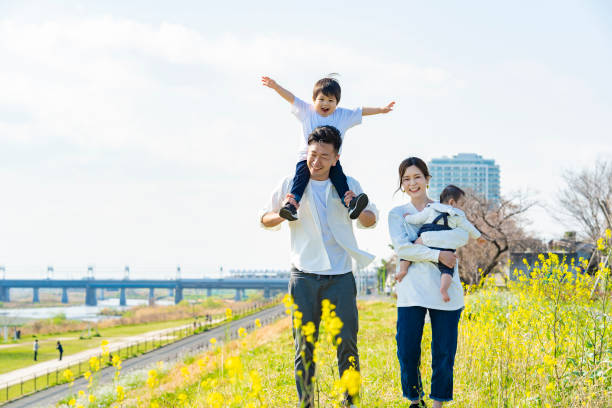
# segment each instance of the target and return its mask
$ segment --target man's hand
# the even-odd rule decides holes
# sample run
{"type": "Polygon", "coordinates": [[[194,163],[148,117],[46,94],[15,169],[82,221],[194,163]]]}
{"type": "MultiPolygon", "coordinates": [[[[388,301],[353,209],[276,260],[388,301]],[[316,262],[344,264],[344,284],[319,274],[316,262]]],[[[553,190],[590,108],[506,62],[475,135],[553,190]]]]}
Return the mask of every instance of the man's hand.
{"type": "Polygon", "coordinates": [[[261,80],[263,85],[270,88],[275,89],[278,87],[277,83],[271,78],[264,76],[263,76],[261,80]]]}
{"type": "Polygon", "coordinates": [[[394,100],[393,102],[389,103],[387,106],[380,108],[380,113],[384,114],[388,113],[392,111],[395,104],[394,100]]]}
{"type": "Polygon", "coordinates": [[[424,245],[423,241],[421,237],[418,237],[417,240],[414,241],[414,244],[423,245],[424,245]]]}
{"type": "Polygon", "coordinates": [[[297,210],[299,207],[299,203],[295,200],[295,196],[293,194],[289,193],[286,196],[285,200],[283,201],[282,206],[283,206],[288,203],[292,204],[297,210]]]}
{"type": "Polygon", "coordinates": [[[345,193],[344,201],[347,207],[348,207],[352,199],[356,197],[356,194],[352,191],[350,190],[345,193]]]}
{"type": "Polygon", "coordinates": [[[438,260],[445,265],[450,268],[454,268],[456,264],[458,257],[454,252],[448,251],[440,251],[439,254],[438,260]]]}

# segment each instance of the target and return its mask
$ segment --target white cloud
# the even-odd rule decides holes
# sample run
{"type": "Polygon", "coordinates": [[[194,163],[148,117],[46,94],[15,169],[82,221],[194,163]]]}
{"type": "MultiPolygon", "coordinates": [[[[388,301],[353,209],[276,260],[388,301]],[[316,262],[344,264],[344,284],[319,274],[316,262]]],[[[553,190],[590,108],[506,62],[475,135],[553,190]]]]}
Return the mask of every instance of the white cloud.
{"type": "Polygon", "coordinates": [[[379,228],[358,234],[362,243],[374,253],[387,254],[386,211],[402,199],[393,195],[397,163],[409,154],[429,157],[471,150],[500,161],[503,187],[542,184],[536,175],[553,174],[572,153],[587,163],[598,141],[582,138],[584,149],[574,149],[571,135],[583,128],[591,132],[602,132],[601,120],[611,108],[596,102],[586,84],[531,62],[499,66],[480,59],[473,73],[458,75],[452,63],[438,66],[414,63],[400,51],[375,58],[357,43],[343,44],[296,35],[278,36],[253,34],[252,38],[220,32],[215,38],[185,25],[170,23],[156,24],[109,16],[25,23],[9,19],[0,20],[0,148],[18,152],[0,170],[3,193],[12,199],[2,201],[8,215],[2,222],[0,261],[15,262],[33,258],[39,263],[137,262],[155,264],[181,262],[205,265],[286,266],[288,242],[286,235],[265,233],[257,228],[256,212],[280,177],[293,170],[299,131],[286,103],[259,82],[259,76],[268,74],[303,98],[308,98],[314,80],[330,72],[341,72],[343,106],[382,105],[394,99],[399,103],[394,114],[364,119],[364,125],[349,131],[342,161],[349,174],[356,176],[383,211],[379,228]],[[236,237],[249,244],[236,250],[236,237]],[[561,159],[541,154],[548,150],[561,159]],[[581,108],[590,98],[594,101],[586,108],[581,108]]]}

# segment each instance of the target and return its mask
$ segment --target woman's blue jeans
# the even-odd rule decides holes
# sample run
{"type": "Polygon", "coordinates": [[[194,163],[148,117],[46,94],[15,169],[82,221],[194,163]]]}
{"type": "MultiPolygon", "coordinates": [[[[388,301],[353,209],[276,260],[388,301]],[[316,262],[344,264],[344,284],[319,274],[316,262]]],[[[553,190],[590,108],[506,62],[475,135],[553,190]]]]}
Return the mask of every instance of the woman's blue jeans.
{"type": "Polygon", "coordinates": [[[462,309],[451,311],[429,309],[422,307],[415,306],[411,307],[398,307],[397,332],[396,336],[397,346],[397,353],[400,364],[403,396],[411,400],[420,400],[424,395],[420,372],[421,352],[421,343],[426,311],[429,311],[432,330],[432,374],[430,399],[438,401],[451,401],[453,394],[453,369],[458,337],[458,324],[462,309]]]}

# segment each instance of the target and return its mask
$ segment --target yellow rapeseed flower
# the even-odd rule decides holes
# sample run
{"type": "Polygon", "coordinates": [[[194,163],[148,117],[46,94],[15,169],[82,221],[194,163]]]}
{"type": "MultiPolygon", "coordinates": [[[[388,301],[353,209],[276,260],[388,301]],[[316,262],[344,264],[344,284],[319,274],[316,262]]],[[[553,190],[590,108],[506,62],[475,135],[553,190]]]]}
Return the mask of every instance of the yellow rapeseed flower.
{"type": "Polygon", "coordinates": [[[313,322],[308,322],[306,323],[307,324],[302,326],[302,332],[308,342],[313,343],[314,341],[314,334],[316,330],[315,326],[313,322]]]}
{"type": "Polygon", "coordinates": [[[604,240],[603,238],[599,238],[597,241],[597,249],[600,251],[604,251],[605,249],[605,245],[604,240]]]}
{"type": "Polygon", "coordinates": [[[258,372],[254,370],[253,370],[249,372],[249,377],[251,381],[251,386],[252,390],[250,394],[250,398],[254,398],[258,396],[262,389],[261,380],[258,372]]]}
{"type": "Polygon", "coordinates": [[[95,357],[91,357],[89,361],[89,365],[92,371],[95,372],[96,372],[100,370],[100,361],[97,357],[93,356],[95,357]]]}
{"type": "Polygon", "coordinates": [[[208,357],[207,355],[204,359],[202,358],[198,359],[196,362],[198,365],[200,369],[204,368],[206,364],[208,361],[208,357]]]}
{"type": "Polygon", "coordinates": [[[295,311],[293,315],[293,325],[295,329],[299,329],[301,327],[302,323],[302,318],[303,314],[301,312],[297,311],[295,311]]]}
{"type": "Polygon", "coordinates": [[[228,371],[230,378],[242,378],[242,363],[239,357],[235,356],[232,356],[226,361],[225,366],[228,371]]]}
{"type": "Polygon", "coordinates": [[[207,404],[213,408],[221,408],[224,401],[223,395],[216,391],[215,391],[207,395],[206,400],[207,404]]]}
{"type": "Polygon", "coordinates": [[[117,401],[121,402],[122,401],[125,399],[125,389],[121,385],[117,385],[116,387],[117,401]]]}
{"type": "Polygon", "coordinates": [[[259,318],[255,319],[255,324],[257,327],[261,327],[262,326],[261,322],[259,318]]]}
{"type": "Polygon", "coordinates": [[[359,391],[361,383],[361,377],[359,372],[351,367],[343,372],[341,379],[341,382],[343,386],[351,396],[357,395],[359,391]]]}
{"type": "Polygon", "coordinates": [[[184,366],[180,368],[181,375],[182,375],[184,379],[186,379],[188,378],[190,373],[188,368],[184,366]]]}
{"type": "Polygon", "coordinates": [[[63,378],[68,382],[73,382],[74,380],[74,376],[73,372],[69,369],[66,369],[62,374],[63,378]]]}

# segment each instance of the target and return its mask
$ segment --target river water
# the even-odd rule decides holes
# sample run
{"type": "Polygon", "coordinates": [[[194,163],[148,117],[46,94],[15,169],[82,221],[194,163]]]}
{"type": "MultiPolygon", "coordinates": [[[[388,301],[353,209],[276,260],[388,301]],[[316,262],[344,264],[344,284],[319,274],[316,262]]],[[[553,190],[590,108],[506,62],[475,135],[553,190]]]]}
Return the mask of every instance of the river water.
{"type": "MultiPolygon", "coordinates": [[[[69,306],[46,307],[28,308],[18,308],[12,309],[4,308],[0,308],[0,320],[10,320],[11,318],[26,319],[42,319],[51,318],[59,314],[65,314],[67,319],[92,321],[96,321],[114,317],[99,315],[103,309],[110,308],[114,309],[118,311],[122,311],[134,306],[147,305],[148,299],[126,299],[127,306],[119,306],[119,299],[115,298],[113,299],[98,300],[98,306],[92,306],[81,305],[69,306]]],[[[169,305],[174,304],[173,299],[160,299],[155,301],[157,305],[169,305]]]]}

